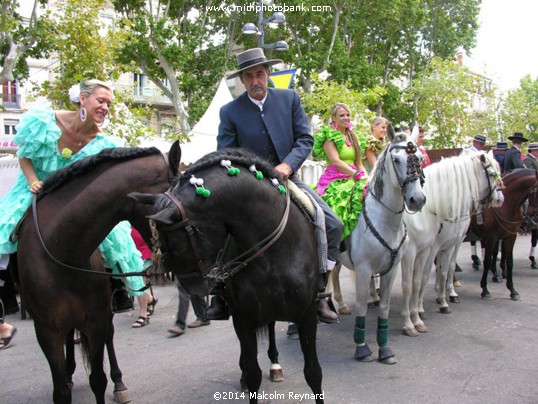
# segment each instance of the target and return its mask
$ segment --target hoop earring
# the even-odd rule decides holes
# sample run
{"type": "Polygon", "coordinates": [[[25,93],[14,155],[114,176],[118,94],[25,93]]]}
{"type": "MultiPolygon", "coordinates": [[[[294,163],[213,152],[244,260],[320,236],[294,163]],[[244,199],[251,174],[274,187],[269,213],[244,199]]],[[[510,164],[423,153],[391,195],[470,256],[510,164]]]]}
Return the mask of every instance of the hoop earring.
{"type": "Polygon", "coordinates": [[[85,122],[87,117],[87,109],[86,111],[85,107],[81,107],[79,111],[80,120],[83,122],[85,122]]]}

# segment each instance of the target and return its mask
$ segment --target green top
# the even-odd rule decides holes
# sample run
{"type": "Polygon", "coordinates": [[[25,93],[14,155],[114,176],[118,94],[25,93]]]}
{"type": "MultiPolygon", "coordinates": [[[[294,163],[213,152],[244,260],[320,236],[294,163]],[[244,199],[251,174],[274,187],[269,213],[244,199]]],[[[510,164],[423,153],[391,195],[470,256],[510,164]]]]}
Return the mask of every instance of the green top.
{"type": "MultiPolygon", "coordinates": [[[[313,146],[314,155],[321,158],[330,163],[323,147],[324,142],[328,140],[333,141],[336,147],[341,160],[348,164],[355,164],[355,150],[353,146],[346,144],[344,136],[340,131],[333,129],[328,126],[324,126],[319,133],[314,135],[314,148],[313,146]]],[[[359,144],[361,149],[361,155],[363,157],[366,143],[359,140],[359,144]]]]}

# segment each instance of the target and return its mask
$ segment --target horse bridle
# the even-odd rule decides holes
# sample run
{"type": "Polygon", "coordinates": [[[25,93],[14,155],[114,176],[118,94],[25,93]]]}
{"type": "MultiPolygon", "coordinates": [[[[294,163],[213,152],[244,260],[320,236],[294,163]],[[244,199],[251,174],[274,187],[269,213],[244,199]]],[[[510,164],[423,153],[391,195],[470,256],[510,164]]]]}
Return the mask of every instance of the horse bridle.
{"type": "Polygon", "coordinates": [[[408,184],[417,180],[420,180],[422,186],[425,182],[425,178],[419,158],[415,154],[417,150],[417,146],[410,141],[405,146],[401,145],[390,145],[387,153],[389,156],[393,149],[405,149],[408,155],[407,158],[407,166],[406,177],[403,179],[399,176],[393,159],[391,157],[392,166],[401,189],[401,193],[403,198],[402,203],[402,208],[398,211],[394,211],[386,205],[372,191],[372,187],[368,186],[368,192],[385,208],[395,214],[401,214],[405,209],[405,192],[408,184]]]}
{"type": "MultiPolygon", "coordinates": [[[[406,177],[402,180],[399,176],[395,166],[394,160],[391,158],[392,163],[395,174],[401,189],[402,197],[402,209],[396,213],[388,207],[371,191],[370,186],[367,191],[385,208],[395,214],[401,214],[405,208],[405,198],[404,196],[406,187],[409,183],[419,180],[423,186],[425,178],[419,158],[416,156],[417,146],[409,141],[406,146],[400,145],[391,145],[387,152],[388,155],[394,149],[405,149],[408,155],[407,160],[407,168],[406,177]]],[[[397,256],[407,237],[407,228],[404,222],[404,234],[397,248],[393,249],[379,233],[371,221],[366,210],[366,203],[364,203],[362,215],[364,215],[365,223],[376,239],[386,248],[390,251],[391,261],[388,268],[378,274],[378,276],[384,276],[392,269],[397,256]]]]}
{"type": "MultiPolygon", "coordinates": [[[[197,264],[197,271],[193,271],[183,274],[179,274],[175,273],[175,277],[179,279],[183,279],[195,277],[210,278],[219,280],[223,280],[235,274],[270,248],[281,236],[287,224],[290,210],[290,197],[289,192],[286,188],[286,205],[285,210],[280,222],[273,232],[250,248],[245,251],[235,258],[224,263],[222,261],[222,250],[217,258],[216,263],[209,267],[204,267],[202,254],[197,241],[195,226],[191,223],[181,202],[169,189],[164,194],[175,206],[179,212],[181,218],[180,222],[165,226],[160,226],[160,231],[170,232],[180,229],[185,229],[197,264]]],[[[230,235],[227,239],[224,249],[225,251],[230,242],[230,235]]]]}

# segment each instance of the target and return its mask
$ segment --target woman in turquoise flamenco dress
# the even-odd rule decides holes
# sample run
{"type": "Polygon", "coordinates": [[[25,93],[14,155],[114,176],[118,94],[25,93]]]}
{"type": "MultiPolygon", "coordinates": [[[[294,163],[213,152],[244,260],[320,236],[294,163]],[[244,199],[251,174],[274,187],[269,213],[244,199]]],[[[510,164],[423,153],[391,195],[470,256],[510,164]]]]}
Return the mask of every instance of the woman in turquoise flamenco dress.
{"type": "Polygon", "coordinates": [[[331,117],[332,125],[323,127],[320,132],[314,136],[314,155],[325,158],[327,166],[316,187],[317,192],[338,216],[344,224],[344,231],[342,235],[342,240],[349,236],[355,227],[363,207],[362,200],[364,191],[367,181],[367,174],[360,157],[364,152],[364,143],[362,147],[358,138],[352,129],[350,108],[342,103],[338,103],[333,107],[331,117]]]}
{"type": "MultiPolygon", "coordinates": [[[[21,170],[13,187],[0,201],[0,256],[16,253],[17,244],[9,241],[10,234],[26,210],[30,205],[34,194],[38,193],[44,180],[54,172],[88,156],[96,154],[105,148],[125,146],[122,139],[104,134],[99,127],[104,121],[108,113],[112,99],[112,91],[107,83],[97,80],[90,80],[79,86],[73,86],[70,90],[71,101],[78,105],[78,111],[54,111],[49,104],[42,107],[30,110],[24,114],[17,128],[17,134],[14,139],[19,148],[17,154],[21,170]]],[[[99,248],[104,258],[106,266],[115,270],[119,266],[123,272],[138,272],[143,270],[143,262],[131,236],[131,225],[126,221],[118,224],[101,244],[99,248]]],[[[140,308],[140,317],[132,327],[139,328],[148,324],[148,306],[157,302],[148,292],[135,292],[145,286],[143,277],[128,277],[128,290],[131,295],[138,297],[140,308]]],[[[4,256],[0,262],[7,262],[4,256]]]]}

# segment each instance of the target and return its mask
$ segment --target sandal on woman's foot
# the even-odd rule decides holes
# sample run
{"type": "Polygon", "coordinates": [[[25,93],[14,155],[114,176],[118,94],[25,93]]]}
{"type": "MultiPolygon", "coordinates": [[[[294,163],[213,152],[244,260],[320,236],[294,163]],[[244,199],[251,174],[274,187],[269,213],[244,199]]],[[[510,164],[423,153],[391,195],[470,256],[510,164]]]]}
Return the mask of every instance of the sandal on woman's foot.
{"type": "Polygon", "coordinates": [[[143,316],[139,316],[137,320],[132,324],[132,328],[141,328],[149,324],[149,319],[143,316]]]}
{"type": "Polygon", "coordinates": [[[150,316],[154,313],[155,309],[156,304],[157,306],[158,300],[156,297],[153,297],[152,301],[147,304],[147,315],[150,316]]]}
{"type": "Polygon", "coordinates": [[[9,348],[8,347],[17,333],[17,331],[18,331],[16,327],[13,327],[10,337],[2,338],[0,338],[0,350],[7,348],[9,348]]]}

